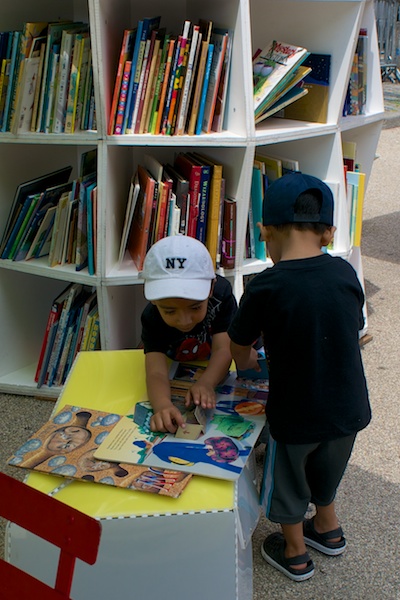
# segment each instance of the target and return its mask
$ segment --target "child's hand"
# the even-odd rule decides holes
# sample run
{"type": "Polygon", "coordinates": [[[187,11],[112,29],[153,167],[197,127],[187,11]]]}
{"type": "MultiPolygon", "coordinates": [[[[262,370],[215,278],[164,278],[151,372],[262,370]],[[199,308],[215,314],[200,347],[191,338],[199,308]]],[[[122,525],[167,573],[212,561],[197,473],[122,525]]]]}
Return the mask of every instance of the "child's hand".
{"type": "Polygon", "coordinates": [[[175,433],[179,426],[184,426],[184,423],[182,415],[178,408],[176,408],[171,402],[171,405],[158,411],[151,417],[150,422],[150,427],[151,431],[156,432],[166,432],[175,433]]]}
{"type": "Polygon", "coordinates": [[[201,382],[201,380],[193,385],[188,391],[185,398],[185,403],[187,407],[192,403],[196,405],[200,405],[204,409],[210,409],[215,407],[216,403],[216,397],[215,393],[214,388],[207,384],[201,382]]]}

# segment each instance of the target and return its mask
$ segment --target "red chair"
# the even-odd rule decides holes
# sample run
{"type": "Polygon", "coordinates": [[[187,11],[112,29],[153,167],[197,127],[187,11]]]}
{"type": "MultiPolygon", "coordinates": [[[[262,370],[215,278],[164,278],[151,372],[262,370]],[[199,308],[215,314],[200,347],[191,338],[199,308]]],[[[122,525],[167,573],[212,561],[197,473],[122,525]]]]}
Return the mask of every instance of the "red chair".
{"type": "Polygon", "coordinates": [[[70,591],[72,583],[76,557],[92,566],[97,558],[102,526],[99,521],[3,473],[0,473],[0,516],[20,526],[60,548],[60,554],[55,585],[51,587],[6,561],[0,557],[0,600],[70,600],[70,591]]]}

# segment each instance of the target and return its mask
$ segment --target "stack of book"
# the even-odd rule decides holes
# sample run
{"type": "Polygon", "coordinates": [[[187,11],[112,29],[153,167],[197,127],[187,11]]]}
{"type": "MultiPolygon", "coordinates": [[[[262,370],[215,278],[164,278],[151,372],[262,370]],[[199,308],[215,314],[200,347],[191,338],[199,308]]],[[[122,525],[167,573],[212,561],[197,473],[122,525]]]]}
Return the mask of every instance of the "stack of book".
{"type": "Polygon", "coordinates": [[[54,299],[48,316],[35,376],[38,388],[44,385],[53,386],[59,386],[64,383],[75,358],[79,351],[100,349],[100,337],[99,316],[96,292],[92,288],[75,283],[70,285],[54,299]]]}
{"type": "Polygon", "coordinates": [[[132,134],[197,135],[201,133],[220,132],[223,126],[232,44],[232,31],[213,27],[212,21],[200,19],[197,25],[186,19],[179,35],[175,36],[160,27],[161,16],[139,20],[136,28],[124,31],[113,94],[109,121],[108,134],[132,134]]]}
{"type": "Polygon", "coordinates": [[[123,262],[127,249],[138,270],[142,269],[144,258],[151,245],[165,236],[181,234],[197,238],[206,245],[216,267],[233,268],[235,257],[236,225],[236,204],[234,200],[225,198],[225,180],[223,176],[223,165],[205,155],[195,152],[181,152],[176,155],[174,162],[162,164],[149,154],[144,156],[143,164],[139,165],[131,181],[121,239],[119,255],[119,266],[123,262]]]}
{"type": "Polygon", "coordinates": [[[258,50],[253,57],[253,82],[254,112],[256,125],[307,94],[307,90],[303,85],[303,80],[311,71],[311,67],[303,67],[302,64],[309,53],[306,48],[274,40],[262,50],[258,50]]]}
{"type": "Polygon", "coordinates": [[[73,264],[78,272],[87,267],[90,275],[94,275],[96,270],[97,193],[96,173],[97,154],[96,149],[83,154],[81,160],[81,172],[79,178],[70,182],[69,178],[72,170],[70,166],[26,182],[18,186],[16,191],[0,246],[0,259],[18,261],[36,259],[47,257],[48,265],[52,267],[60,265],[73,264]]]}
{"type": "Polygon", "coordinates": [[[6,31],[0,33],[0,128],[2,132],[10,131],[15,134],[30,132],[57,133],[73,133],[77,131],[96,129],[96,120],[94,98],[92,58],[88,25],[82,22],[61,21],[56,23],[38,22],[26,22],[21,31],[6,31]]]}

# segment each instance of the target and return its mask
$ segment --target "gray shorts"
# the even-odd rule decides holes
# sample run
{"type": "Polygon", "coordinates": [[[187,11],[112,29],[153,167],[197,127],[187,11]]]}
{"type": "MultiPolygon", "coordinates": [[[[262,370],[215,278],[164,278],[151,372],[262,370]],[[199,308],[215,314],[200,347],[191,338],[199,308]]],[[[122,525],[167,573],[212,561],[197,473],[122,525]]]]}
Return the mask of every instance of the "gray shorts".
{"type": "Polygon", "coordinates": [[[342,478],[352,451],[356,434],[334,440],[318,443],[293,445],[276,442],[270,435],[266,454],[261,492],[261,502],[267,518],[274,522],[286,524],[294,524],[302,521],[306,512],[309,502],[322,506],[327,506],[334,500],[337,488],[342,478]]]}

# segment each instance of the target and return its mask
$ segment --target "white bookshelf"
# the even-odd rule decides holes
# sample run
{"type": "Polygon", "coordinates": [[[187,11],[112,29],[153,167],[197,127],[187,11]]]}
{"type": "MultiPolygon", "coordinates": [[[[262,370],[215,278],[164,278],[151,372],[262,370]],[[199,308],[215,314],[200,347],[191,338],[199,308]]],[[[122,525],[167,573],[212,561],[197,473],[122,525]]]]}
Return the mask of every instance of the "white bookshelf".
{"type": "MultiPolygon", "coordinates": [[[[0,391],[56,397],[61,390],[44,386],[38,390],[33,379],[48,314],[53,299],[70,281],[96,286],[99,305],[102,348],[107,350],[137,347],[140,337],[140,314],[144,304],[142,280],[127,255],[120,270],[116,268],[122,224],[131,176],[145,152],[150,153],[162,161],[172,161],[177,151],[199,150],[223,163],[227,194],[238,200],[236,269],[220,273],[229,278],[239,299],[243,289],[243,276],[260,271],[271,264],[243,258],[254,152],[280,155],[300,161],[300,169],[333,184],[337,193],[335,217],[338,228],[334,253],[352,260],[345,211],[345,185],[343,173],[342,140],[357,142],[357,161],[369,177],[384,115],[377,40],[375,30],[373,0],[348,1],[252,0],[169,0],[149,0],[145,3],[132,0],[65,0],[61,3],[45,0],[29,3],[21,0],[0,4],[1,30],[20,29],[25,21],[54,20],[61,18],[90,22],[98,131],[75,134],[0,134],[0,236],[5,225],[17,184],[69,164],[73,166],[72,178],[78,175],[81,154],[92,148],[98,148],[98,267],[96,276],[89,276],[86,269],[78,273],[71,267],[49,268],[45,260],[24,262],[0,261],[0,391]],[[231,70],[225,122],[227,129],[220,134],[180,137],[141,135],[107,136],[107,126],[123,29],[135,26],[139,18],[162,15],[161,25],[175,33],[179,32],[184,19],[198,20],[201,16],[234,30],[231,70]],[[255,129],[253,116],[251,56],[254,50],[273,38],[304,46],[311,52],[330,53],[332,57],[328,123],[322,124],[270,118],[255,129]],[[369,41],[367,106],[366,115],[342,118],[342,110],[359,28],[367,27],[369,41]]],[[[357,256],[358,273],[362,276],[361,256],[357,256]]]]}

